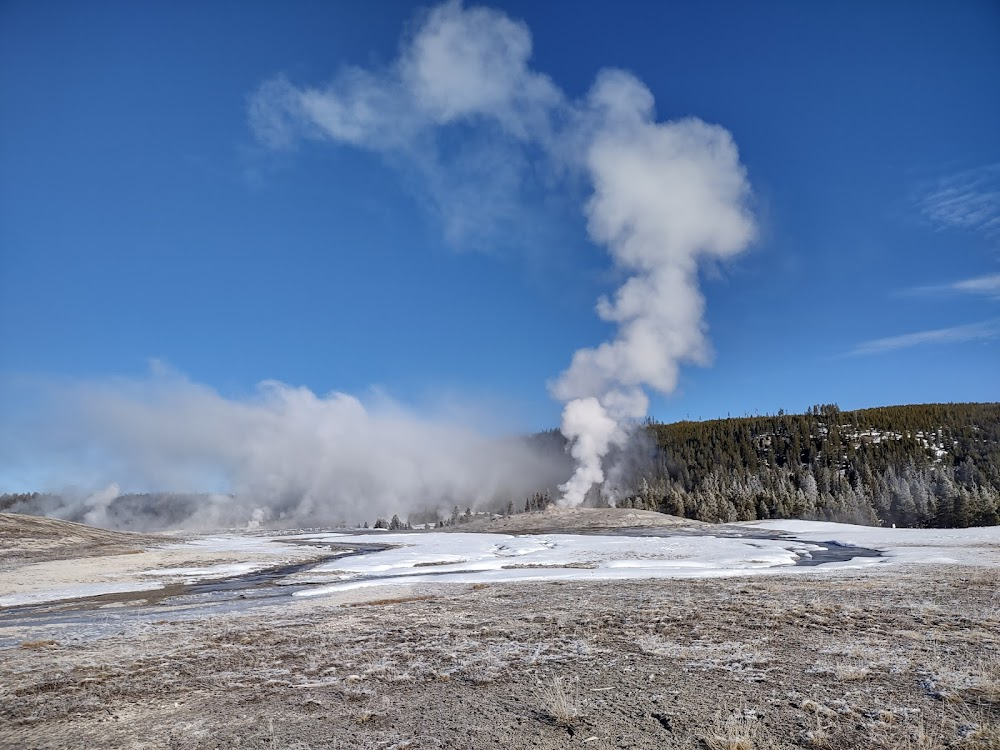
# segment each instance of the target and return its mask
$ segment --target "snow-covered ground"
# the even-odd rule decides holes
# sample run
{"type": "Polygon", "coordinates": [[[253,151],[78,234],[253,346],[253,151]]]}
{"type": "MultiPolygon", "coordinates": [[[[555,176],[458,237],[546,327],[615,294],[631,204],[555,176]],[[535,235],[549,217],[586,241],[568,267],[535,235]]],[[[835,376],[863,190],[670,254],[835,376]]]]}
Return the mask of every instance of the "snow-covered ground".
{"type": "Polygon", "coordinates": [[[820,543],[827,542],[880,550],[891,562],[921,563],[930,564],[1000,565],[1000,527],[981,527],[961,529],[903,529],[850,525],[846,524],[796,520],[771,520],[736,524],[750,528],[786,532],[802,540],[820,543]]]}
{"type": "MultiPolygon", "coordinates": [[[[735,526],[786,533],[795,539],[687,535],[644,537],[555,534],[516,536],[493,534],[383,534],[378,541],[399,546],[393,549],[331,562],[314,569],[297,581],[316,584],[329,581],[329,585],[313,587],[296,592],[299,597],[320,596],[354,588],[392,584],[517,581],[567,579],[601,580],[630,578],[709,577],[815,570],[795,566],[796,562],[832,545],[880,550],[884,557],[855,557],[825,564],[821,569],[831,570],[900,563],[1000,565],[1000,527],[945,530],[890,529],[798,521],[766,521],[735,526]]],[[[328,535],[303,535],[303,539],[332,542],[328,535]]]]}
{"type": "MultiPolygon", "coordinates": [[[[423,534],[382,534],[377,541],[399,547],[329,562],[287,582],[331,584],[298,591],[295,596],[306,597],[317,596],[355,588],[390,584],[486,582],[568,579],[592,580],[681,576],[688,577],[737,575],[791,565],[820,546],[802,542],[701,536],[644,537],[555,534],[514,536],[501,534],[431,533],[423,534]]],[[[304,535],[300,538],[315,542],[345,541],[330,535],[304,535]]]]}
{"type": "Polygon", "coordinates": [[[141,549],[129,550],[129,554],[115,554],[53,560],[26,564],[0,575],[0,608],[13,607],[110,594],[158,590],[171,583],[187,583],[232,577],[279,565],[304,561],[318,556],[318,550],[245,534],[223,534],[141,549]]]}
{"type": "Polygon", "coordinates": [[[388,544],[389,548],[331,559],[306,571],[285,576],[275,583],[296,586],[294,594],[300,600],[365,587],[408,584],[500,582],[546,580],[604,580],[683,577],[713,577],[844,569],[910,563],[1000,566],[1000,527],[945,530],[890,529],[801,521],[761,521],[728,526],[745,529],[747,536],[712,535],[712,527],[704,527],[703,532],[661,536],[594,535],[553,533],[532,535],[433,532],[361,534],[339,533],[304,533],[273,538],[244,534],[219,535],[153,548],[141,554],[59,561],[25,566],[18,581],[0,589],[0,608],[105,594],[156,589],[171,582],[185,583],[230,578],[273,566],[316,558],[331,544],[352,548],[388,544]],[[833,544],[879,550],[884,557],[852,557],[817,567],[796,567],[796,563],[833,544]],[[749,536],[762,530],[784,538],[766,539],[749,536]]]}
{"type": "Polygon", "coordinates": [[[82,598],[112,594],[161,589],[162,583],[130,580],[128,581],[113,581],[78,583],[68,586],[59,585],[39,588],[29,592],[0,596],[0,608],[11,607],[82,598]]]}

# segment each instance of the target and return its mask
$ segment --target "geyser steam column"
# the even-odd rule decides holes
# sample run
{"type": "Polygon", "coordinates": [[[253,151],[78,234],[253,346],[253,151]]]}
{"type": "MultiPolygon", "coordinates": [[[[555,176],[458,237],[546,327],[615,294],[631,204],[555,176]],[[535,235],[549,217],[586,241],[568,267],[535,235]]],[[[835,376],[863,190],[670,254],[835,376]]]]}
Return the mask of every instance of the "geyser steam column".
{"type": "Polygon", "coordinates": [[[554,396],[565,402],[561,428],[578,466],[570,480],[562,486],[561,506],[579,506],[592,486],[604,480],[603,460],[612,446],[627,440],[626,422],[646,415],[648,404],[647,387],[666,394],[676,387],[680,363],[708,364],[711,354],[705,334],[704,299],[698,287],[698,266],[701,259],[724,259],[743,251],[755,235],[754,221],[747,206],[750,189],[732,137],[725,129],[694,119],[655,123],[653,96],[639,80],[621,71],[604,71],[595,84],[588,99],[590,141],[586,151],[586,167],[595,190],[586,208],[590,237],[607,246],[615,264],[629,275],[612,300],[602,297],[596,305],[599,317],[619,325],[613,340],[576,352],[569,368],[550,386],[554,396]]]}
{"type": "Polygon", "coordinates": [[[626,422],[647,413],[647,388],[666,393],[675,388],[679,363],[707,363],[709,355],[697,276],[701,259],[723,259],[742,251],[754,236],[754,224],[746,205],[750,189],[729,132],[694,118],[657,124],[652,93],[635,76],[619,70],[603,70],[584,100],[571,100],[549,77],[529,67],[533,41],[526,25],[495,10],[449,0],[421,15],[412,33],[403,38],[399,58],[383,70],[342,67],[327,85],[299,87],[280,75],[265,81],[249,99],[250,123],[261,142],[273,148],[290,148],[300,140],[327,140],[383,154],[423,180],[448,234],[462,238],[462,227],[518,223],[518,205],[529,200],[517,192],[537,174],[546,175],[537,188],[551,189],[562,181],[588,180],[594,192],[586,207],[590,237],[608,248],[615,263],[629,275],[612,300],[602,298],[596,307],[601,318],[619,325],[614,340],[575,353],[571,366],[550,387],[555,397],[566,403],[562,427],[579,466],[563,488],[563,505],[579,505],[591,486],[604,480],[602,462],[611,447],[627,439],[626,422]],[[483,206],[504,206],[499,215],[482,214],[483,206]],[[485,194],[490,200],[469,200],[468,195],[485,194]]]}

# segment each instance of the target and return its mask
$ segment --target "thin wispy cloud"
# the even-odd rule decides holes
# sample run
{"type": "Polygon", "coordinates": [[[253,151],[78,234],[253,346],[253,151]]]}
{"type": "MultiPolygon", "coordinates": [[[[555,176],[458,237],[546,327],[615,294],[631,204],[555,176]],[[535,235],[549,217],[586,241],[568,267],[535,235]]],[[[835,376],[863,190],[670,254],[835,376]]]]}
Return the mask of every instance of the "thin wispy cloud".
{"type": "Polygon", "coordinates": [[[951,285],[954,290],[965,293],[976,294],[981,294],[991,296],[996,296],[1000,295],[1000,273],[996,274],[991,274],[959,281],[951,285]]]}
{"type": "Polygon", "coordinates": [[[991,236],[1000,234],[1000,163],[965,170],[939,178],[924,189],[917,201],[917,206],[923,216],[939,228],[955,228],[984,233],[991,236]]]}
{"type": "Polygon", "coordinates": [[[860,343],[845,356],[863,356],[881,354],[926,345],[954,344],[996,338],[1000,332],[1000,320],[991,320],[946,328],[933,329],[871,340],[860,343]]]}
{"type": "Polygon", "coordinates": [[[531,160],[530,156],[556,152],[554,125],[571,114],[567,98],[548,76],[531,69],[532,39],[528,26],[498,11],[481,7],[466,8],[454,0],[418,14],[414,34],[404,37],[399,57],[388,67],[368,69],[345,65],[324,85],[297,85],[282,74],[265,80],[248,99],[248,121],[259,142],[272,150],[293,149],[303,141],[328,141],[377,153],[402,174],[415,195],[439,220],[446,240],[457,250],[494,252],[503,247],[539,248],[548,242],[553,204],[548,185],[560,170],[549,158],[531,160]]]}
{"type": "Polygon", "coordinates": [[[992,273],[960,280],[944,284],[921,286],[905,290],[905,294],[961,294],[977,296],[982,296],[1000,299],[1000,273],[992,273]]]}

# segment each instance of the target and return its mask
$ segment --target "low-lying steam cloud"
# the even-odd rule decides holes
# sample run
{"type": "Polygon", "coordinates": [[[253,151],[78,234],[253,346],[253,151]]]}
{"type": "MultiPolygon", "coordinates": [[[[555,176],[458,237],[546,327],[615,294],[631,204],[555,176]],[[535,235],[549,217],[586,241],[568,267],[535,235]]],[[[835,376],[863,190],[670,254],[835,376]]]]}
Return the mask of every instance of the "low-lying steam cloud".
{"type": "Polygon", "coordinates": [[[25,509],[103,526],[133,529],[176,527],[208,529],[269,522],[299,526],[352,523],[426,510],[448,514],[453,505],[480,507],[523,501],[526,495],[564,480],[570,469],[555,450],[544,450],[524,439],[487,437],[473,429],[415,414],[382,397],[369,404],[342,392],[319,396],[309,390],[269,381],[248,398],[229,398],[171,371],[158,368],[147,378],[96,382],[50,388],[43,394],[51,409],[48,419],[18,433],[19,449],[57,461],[64,475],[86,476],[91,484],[108,484],[99,492],[60,491],[49,507],[25,509]],[[181,502],[184,507],[151,509],[115,502],[120,486],[184,493],[213,486],[219,493],[181,502]]]}
{"type": "Polygon", "coordinates": [[[725,129],[694,118],[657,123],[652,92],[632,74],[612,69],[601,71],[586,97],[572,101],[548,77],[529,68],[533,40],[527,26],[497,11],[450,1],[429,11],[402,45],[398,59],[385,70],[341,69],[325,87],[298,86],[282,76],[266,81],[250,99],[250,122],[260,140],[273,147],[289,147],[302,138],[332,141],[374,151],[423,175],[451,238],[461,241],[463,225],[497,226],[531,175],[541,175],[548,187],[586,184],[592,193],[584,208],[591,239],[607,248],[616,267],[628,277],[611,298],[598,300],[597,315],[618,326],[613,340],[575,352],[570,367],[550,384],[551,393],[565,404],[562,427],[577,465],[572,478],[561,486],[563,505],[579,505],[593,486],[605,480],[604,459],[612,448],[626,444],[629,424],[648,411],[648,388],[665,394],[675,389],[681,363],[707,364],[710,357],[698,280],[700,262],[736,256],[754,239],[755,227],[748,205],[751,190],[732,138],[725,129]],[[497,214],[467,218],[485,207],[502,207],[497,214]],[[448,144],[475,143],[472,154],[448,144]]]}
{"type": "Polygon", "coordinates": [[[677,386],[679,365],[710,361],[698,274],[702,262],[726,260],[741,252],[754,238],[749,185],[732,138],[725,129],[694,118],[657,122],[652,92],[630,72],[601,70],[586,96],[572,100],[549,77],[530,68],[532,38],[527,26],[497,11],[451,1],[425,12],[402,43],[398,59],[382,70],[343,67],[325,86],[298,85],[281,75],[264,82],[249,98],[249,122],[259,141],[271,148],[291,148],[303,140],[331,142],[372,151],[419,183],[440,218],[447,239],[462,249],[488,247],[490,234],[519,238],[549,195],[587,196],[581,209],[591,240],[606,248],[623,283],[596,303],[597,315],[616,326],[611,340],[575,352],[569,367],[549,384],[551,394],[564,404],[562,427],[576,468],[552,457],[526,441],[487,438],[470,429],[417,415],[383,399],[370,403],[340,392],[324,395],[278,383],[265,383],[249,398],[229,398],[166,370],[145,379],[82,384],[47,395],[54,419],[33,432],[18,432],[16,451],[52,456],[61,473],[107,489],[47,508],[47,513],[112,527],[149,527],[142,519],[121,517],[131,507],[115,500],[119,487],[185,492],[211,487],[224,494],[200,496],[170,516],[170,525],[203,528],[273,522],[299,526],[357,521],[394,513],[521,500],[527,494],[560,483],[562,505],[580,505],[595,485],[613,485],[624,472],[608,456],[623,455],[633,424],[647,412],[649,391],[668,393],[677,386]]]}

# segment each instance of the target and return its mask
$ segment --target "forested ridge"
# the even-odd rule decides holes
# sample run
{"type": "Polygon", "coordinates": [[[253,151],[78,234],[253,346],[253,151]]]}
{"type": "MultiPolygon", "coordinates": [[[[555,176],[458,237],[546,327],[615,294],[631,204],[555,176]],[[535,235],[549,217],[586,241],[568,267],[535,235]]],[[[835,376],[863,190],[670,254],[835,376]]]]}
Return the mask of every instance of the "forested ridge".
{"type": "Polygon", "coordinates": [[[1000,403],[977,404],[929,404],[842,411],[835,405],[816,405],[804,413],[665,424],[649,421],[643,426],[652,443],[652,459],[634,465],[625,475],[633,477],[631,491],[617,503],[710,521],[751,520],[769,518],[802,518],[906,526],[945,526],[994,525],[1000,523],[1000,403]]]}

